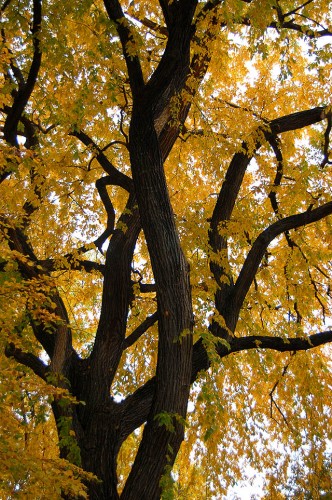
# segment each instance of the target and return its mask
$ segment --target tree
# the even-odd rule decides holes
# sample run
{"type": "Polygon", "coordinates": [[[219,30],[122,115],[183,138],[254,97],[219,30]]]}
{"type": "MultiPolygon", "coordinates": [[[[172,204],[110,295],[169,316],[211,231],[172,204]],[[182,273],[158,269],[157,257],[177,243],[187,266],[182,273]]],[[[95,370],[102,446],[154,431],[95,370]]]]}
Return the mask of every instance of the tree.
{"type": "MultiPolygon", "coordinates": [[[[50,426],[48,407],[50,403],[58,433],[60,457],[52,462],[56,470],[72,463],[69,476],[91,473],[81,477],[91,499],[159,498],[162,490],[185,499],[200,488],[219,493],[243,476],[248,463],[266,473],[266,491],[279,491],[287,473],[291,453],[283,461],[279,443],[287,439],[290,452],[320,439],[322,457],[331,436],[330,384],[331,372],[326,344],[332,341],[330,276],[331,260],[330,85],[331,55],[327,41],[332,34],[331,1],[186,0],[133,2],[115,0],[70,2],[5,0],[2,5],[2,85],[1,257],[2,343],[6,358],[3,406],[15,421],[8,432],[21,425],[31,426],[42,413],[50,426]]],[[[68,482],[62,488],[63,497],[84,495],[79,486],[71,490],[68,482]]],[[[2,487],[24,492],[24,484],[11,479],[2,487]]],[[[30,468],[26,480],[38,482],[30,468]]]]}

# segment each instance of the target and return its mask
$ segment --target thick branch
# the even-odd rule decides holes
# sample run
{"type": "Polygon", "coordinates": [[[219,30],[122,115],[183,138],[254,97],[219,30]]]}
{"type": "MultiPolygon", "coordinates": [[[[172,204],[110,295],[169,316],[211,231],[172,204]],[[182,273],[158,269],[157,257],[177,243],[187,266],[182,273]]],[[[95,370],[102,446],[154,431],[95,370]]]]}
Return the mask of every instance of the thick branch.
{"type": "Polygon", "coordinates": [[[111,200],[108,194],[106,186],[114,184],[112,182],[111,176],[106,176],[101,178],[96,181],[96,187],[98,191],[100,197],[104,205],[107,215],[107,226],[105,230],[102,234],[94,243],[102,254],[102,247],[107,238],[114,232],[115,218],[115,211],[111,200]]]}
{"type": "MultiPolygon", "coordinates": [[[[97,262],[77,259],[77,255],[76,257],[75,254],[66,254],[63,258],[55,259],[48,259],[37,261],[37,265],[41,266],[44,270],[50,272],[55,271],[72,269],[79,270],[83,269],[88,272],[97,271],[103,274],[105,269],[104,265],[97,262]]],[[[92,250],[89,248],[84,249],[87,251],[92,250]]]]}
{"type": "Polygon", "coordinates": [[[250,349],[273,349],[281,352],[294,351],[307,350],[332,342],[332,331],[330,330],[308,336],[308,338],[285,338],[269,336],[250,336],[242,338],[236,338],[232,341],[231,350],[232,353],[250,349]]]}
{"type": "MultiPolygon", "coordinates": [[[[228,169],[211,219],[209,240],[212,250],[217,253],[221,250],[227,247],[227,239],[219,234],[219,227],[221,223],[230,219],[247,168],[252,158],[260,147],[265,136],[275,136],[280,133],[300,129],[321,121],[327,117],[326,108],[322,107],[317,107],[312,109],[294,113],[272,120],[269,124],[265,123],[260,126],[246,141],[242,143],[241,150],[234,155],[228,169]]],[[[212,264],[212,271],[218,283],[221,276],[225,272],[219,266],[212,264]]]]}
{"type": "Polygon", "coordinates": [[[138,55],[132,53],[129,49],[130,45],[135,43],[134,28],[129,23],[125,16],[118,0],[104,0],[104,4],[109,18],[115,23],[122,47],[123,54],[126,62],[130,84],[134,98],[141,92],[144,87],[144,82],[143,75],[138,55]]]}
{"type": "Polygon", "coordinates": [[[156,377],[149,380],[132,394],[127,397],[121,404],[123,408],[123,415],[121,431],[121,441],[123,441],[136,429],[143,425],[146,421],[150,412],[153,399],[156,387],[156,377]]]}
{"type": "Polygon", "coordinates": [[[124,346],[125,349],[133,345],[147,330],[157,322],[158,318],[158,313],[156,312],[152,314],[153,315],[147,317],[129,336],[125,339],[124,346]]]}
{"type": "Polygon", "coordinates": [[[38,357],[30,353],[25,352],[15,346],[14,343],[11,343],[6,346],[5,350],[5,354],[8,358],[12,357],[19,363],[32,369],[34,373],[44,380],[46,380],[46,376],[49,370],[48,366],[43,363],[38,357]]]}
{"type": "Polygon", "coordinates": [[[17,127],[29,99],[36,83],[39,70],[41,64],[42,54],[40,48],[40,38],[42,15],[41,0],[33,0],[33,18],[31,31],[33,36],[33,46],[34,52],[27,80],[24,86],[18,88],[13,104],[8,115],[7,116],[4,127],[4,137],[7,142],[13,146],[17,145],[17,127]]]}
{"type": "Polygon", "coordinates": [[[245,261],[234,287],[232,294],[232,302],[236,310],[239,310],[255,276],[261,261],[267,248],[272,241],[280,234],[293,229],[310,224],[332,214],[332,201],[321,206],[311,210],[284,218],[277,221],[261,233],[255,241],[245,261]]]}
{"type": "Polygon", "coordinates": [[[268,196],[270,200],[272,208],[273,208],[275,215],[279,218],[281,215],[279,211],[279,207],[276,194],[276,189],[280,186],[283,175],[283,156],[281,151],[279,138],[276,136],[268,137],[269,142],[275,154],[277,162],[277,170],[274,181],[273,186],[268,196]]]}
{"type": "MultiPolygon", "coordinates": [[[[145,283],[139,282],[139,288],[141,293],[152,293],[156,292],[156,285],[153,283],[145,283]]],[[[132,283],[133,285],[137,283],[133,281],[132,283]]]]}
{"type": "Polygon", "coordinates": [[[137,239],[141,229],[140,221],[135,194],[130,194],[125,208],[118,222],[118,226],[115,230],[106,251],[106,260],[104,270],[104,275],[102,301],[99,323],[95,339],[95,343],[90,358],[89,380],[86,386],[86,400],[93,404],[101,404],[109,397],[110,387],[122,355],[130,303],[132,298],[131,277],[131,266],[137,239]]]}
{"type": "Polygon", "coordinates": [[[92,148],[96,155],[95,157],[101,166],[108,175],[111,184],[121,187],[127,191],[127,192],[131,193],[133,189],[132,179],[118,170],[108,159],[101,148],[83,131],[74,131],[70,134],[76,137],[86,146],[92,148]]]}
{"type": "Polygon", "coordinates": [[[273,120],[270,123],[270,128],[272,133],[275,134],[283,133],[288,131],[297,130],[319,122],[328,117],[332,113],[328,107],[316,107],[311,109],[293,113],[273,120]]]}
{"type": "Polygon", "coordinates": [[[192,31],[192,36],[198,50],[193,52],[188,71],[183,73],[186,79],[189,75],[190,83],[188,86],[185,81],[178,79],[177,86],[174,87],[173,93],[178,92],[178,97],[180,97],[179,91],[182,84],[185,90],[183,96],[191,96],[191,99],[187,97],[183,97],[178,107],[177,116],[170,120],[170,111],[167,107],[170,97],[169,95],[165,100],[163,109],[155,119],[155,126],[159,136],[159,140],[164,160],[166,159],[174,144],[179,134],[188,115],[192,101],[207,71],[210,62],[211,54],[210,47],[218,32],[215,27],[217,21],[215,16],[210,16],[208,28],[199,36],[195,33],[197,30],[197,25],[206,15],[208,11],[202,9],[195,21],[192,31]],[[193,78],[196,84],[193,87],[193,78]]]}
{"type": "MultiPolygon", "coordinates": [[[[229,347],[220,343],[216,350],[221,358],[225,357],[233,353],[251,349],[272,349],[281,352],[291,352],[311,349],[332,342],[332,331],[330,330],[308,336],[307,338],[285,338],[269,336],[250,336],[242,338],[233,337],[229,347]]],[[[126,399],[122,404],[124,409],[124,418],[122,431],[124,439],[132,432],[146,421],[148,417],[154,394],[156,381],[154,377],[126,399]]],[[[192,373],[191,383],[195,382],[200,371],[209,369],[210,363],[210,359],[200,339],[194,346],[192,373]]]]}
{"type": "Polygon", "coordinates": [[[285,21],[281,23],[282,24],[273,22],[269,25],[270,28],[274,28],[280,31],[280,28],[289,29],[300,33],[306,36],[311,39],[320,38],[326,36],[332,36],[332,31],[326,28],[319,30],[314,30],[309,27],[303,26],[292,21],[285,21]]]}

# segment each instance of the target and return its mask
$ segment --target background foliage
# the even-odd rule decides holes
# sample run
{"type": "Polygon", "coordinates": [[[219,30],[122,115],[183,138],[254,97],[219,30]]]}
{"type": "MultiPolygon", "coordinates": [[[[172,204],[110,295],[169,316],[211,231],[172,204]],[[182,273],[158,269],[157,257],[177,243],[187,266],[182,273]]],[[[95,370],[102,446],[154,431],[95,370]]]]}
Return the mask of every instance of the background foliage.
{"type": "MultiPolygon", "coordinates": [[[[211,33],[208,48],[209,67],[197,91],[195,76],[170,102],[170,122],[178,120],[178,110],[187,98],[192,108],[166,161],[165,172],[180,241],[190,268],[195,323],[194,340],[203,339],[211,361],[210,370],[201,373],[192,387],[186,426],[186,437],[173,470],[171,499],[223,497],[236,485],[249,484],[252,471],[258,472],[263,498],[319,498],[331,490],[331,351],[329,347],[286,353],[259,349],[235,353],[221,359],[216,353],[216,340],[207,327],[218,315],[215,306],[216,282],[210,268],[211,260],[226,270],[220,280],[227,284],[232,274],[236,279],[256,238],[275,221],[326,204],[331,201],[330,112],[326,107],[324,118],[312,126],[288,131],[268,141],[263,128],[281,116],[312,108],[331,106],[331,1],[238,1],[197,3],[197,31],[191,46],[192,54],[206,56],[204,35],[211,33]],[[208,236],[212,213],[232,158],[241,151],[256,151],[242,183],[232,217],[219,225],[219,235],[228,240],[228,250],[213,254],[208,236]],[[218,6],[199,20],[206,4],[218,6]]],[[[0,221],[1,227],[0,294],[1,361],[0,382],[0,495],[4,498],[59,498],[61,490],[73,495],[87,495],[81,481],[85,479],[73,431],[63,419],[59,437],[72,454],[59,459],[56,430],[49,404],[60,399],[69,405],[74,403],[59,373],[50,371],[38,378],[44,368],[53,364],[38,341],[38,328],[51,337],[65,323],[60,311],[64,305],[76,352],[84,359],[91,354],[100,316],[107,239],[96,240],[108,226],[107,203],[112,200],[116,229],[126,234],[127,226],[121,219],[128,197],[120,185],[104,186],[104,198],[95,182],[106,174],[105,161],[114,165],[123,174],[131,176],[128,139],[133,99],[116,23],[109,18],[102,1],[43,2],[42,23],[33,34],[34,3],[28,0],[6,1],[2,4],[1,107],[2,112],[0,221]],[[35,82],[18,122],[15,139],[6,138],[5,125],[16,98],[28,80],[31,64],[39,50],[43,55],[35,82]],[[17,244],[15,234],[23,236],[17,244]]],[[[278,335],[282,339],[303,338],[331,328],[331,217],[325,217],[313,224],[280,233],[266,251],[242,307],[236,331],[237,337],[278,335]]],[[[160,63],[168,38],[159,2],[122,2],[122,8],[132,31],[125,48],[128,59],[139,56],[146,81],[160,63]]],[[[110,392],[115,401],[121,401],[154,376],[157,362],[158,329],[156,322],[124,351],[110,392]]],[[[127,321],[128,337],[156,310],[154,278],[143,232],[139,234],[132,263],[132,299],[127,321]]],[[[117,465],[120,490],[126,482],[142,432],[138,429],[122,444],[117,465]]]]}

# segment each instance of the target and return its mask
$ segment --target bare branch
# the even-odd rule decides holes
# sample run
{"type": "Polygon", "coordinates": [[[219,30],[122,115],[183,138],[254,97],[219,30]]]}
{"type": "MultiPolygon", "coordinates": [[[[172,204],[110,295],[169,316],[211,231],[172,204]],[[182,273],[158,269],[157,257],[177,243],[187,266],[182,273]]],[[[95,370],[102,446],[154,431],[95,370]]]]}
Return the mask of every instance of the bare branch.
{"type": "MultiPolygon", "coordinates": [[[[273,416],[273,406],[277,409],[286,425],[289,427],[289,424],[287,419],[277,403],[274,397],[274,394],[281,380],[286,374],[288,369],[291,362],[291,360],[289,360],[287,364],[283,368],[281,376],[275,383],[269,394],[270,398],[270,417],[278,423],[278,422],[273,416]]],[[[292,356],[296,353],[292,352],[291,355],[292,356]]]]}
{"type": "Polygon", "coordinates": [[[269,393],[270,397],[270,415],[271,419],[275,421],[278,425],[279,421],[274,417],[273,416],[273,406],[275,407],[280,414],[284,422],[287,426],[288,427],[290,427],[286,417],[274,398],[272,391],[269,393]]]}

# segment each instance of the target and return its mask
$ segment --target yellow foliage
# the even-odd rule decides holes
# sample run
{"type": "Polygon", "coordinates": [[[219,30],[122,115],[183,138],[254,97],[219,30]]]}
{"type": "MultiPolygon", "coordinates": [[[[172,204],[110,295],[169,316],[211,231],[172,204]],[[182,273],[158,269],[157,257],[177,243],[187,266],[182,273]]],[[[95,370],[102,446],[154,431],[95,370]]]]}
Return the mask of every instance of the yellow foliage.
{"type": "MultiPolygon", "coordinates": [[[[331,201],[331,146],[328,137],[331,115],[331,45],[322,43],[326,29],[331,40],[332,2],[252,1],[235,0],[231,2],[198,2],[196,31],[190,47],[191,59],[210,63],[201,81],[193,67],[182,89],[167,99],[165,129],[181,126],[178,139],[163,165],[178,237],[190,268],[195,341],[202,340],[212,366],[193,383],[187,419],[186,438],[171,474],[173,499],[221,498],[245,482],[249,467],[261,473],[265,498],[286,498],[286,490],[315,498],[332,487],[326,464],[331,460],[332,372],[329,347],[294,354],[263,350],[265,337],[280,337],[287,347],[293,339],[307,339],[309,334],[331,329],[332,218],[279,232],[261,258],[241,308],[235,332],[236,338],[256,336],[253,349],[219,359],[218,348],[232,352],[232,331],[220,310],[229,299],[255,241],[265,230],[284,218],[313,210],[331,201]],[[211,219],[232,159],[252,155],[229,218],[221,214],[214,237],[223,242],[216,251],[211,244],[211,219]],[[321,105],[321,121],[280,134],[271,132],[272,120],[321,105]],[[208,328],[214,322],[226,338],[214,336],[208,328]],[[293,466],[299,456],[307,477],[293,466]],[[221,306],[216,304],[219,290],[226,290],[221,306]],[[191,105],[190,112],[182,124],[183,107],[191,105]],[[217,280],[212,266],[221,270],[217,280]]],[[[18,8],[15,2],[5,2],[2,19],[0,112],[1,116],[0,195],[0,498],[59,499],[62,491],[80,498],[88,498],[84,484],[92,476],[58,456],[58,436],[49,404],[70,389],[65,375],[52,372],[43,382],[28,368],[22,367],[4,354],[12,343],[20,353],[30,353],[51,371],[53,364],[39,342],[39,328],[52,337],[60,329],[72,337],[72,347],[83,362],[89,359],[100,323],[101,304],[110,298],[103,293],[105,282],[113,280],[121,266],[123,254],[109,263],[108,242],[131,234],[130,219],[138,206],[125,207],[129,196],[118,180],[105,186],[108,209],[95,186],[96,180],[117,173],[131,182],[129,129],[135,88],[127,69],[140,58],[143,83],[147,83],[162,60],[169,34],[159,4],[173,8],[178,2],[121,2],[125,16],[111,22],[101,0],[73,2],[50,1],[45,9],[40,36],[42,61],[36,82],[18,126],[15,146],[4,139],[4,126],[17,92],[27,78],[33,56],[32,2],[24,0],[18,8]],[[100,249],[95,242],[109,224],[111,212],[116,221],[100,249]],[[122,49],[117,30],[130,33],[122,49]],[[80,137],[80,132],[89,136],[88,144],[80,137]]],[[[156,375],[159,329],[156,322],[121,354],[111,388],[111,396],[119,402],[156,375]]],[[[142,230],[136,242],[130,269],[122,271],[130,280],[125,342],[157,307],[156,291],[148,247],[142,230]]],[[[123,442],[118,459],[119,491],[125,486],[141,437],[141,428],[123,442]]],[[[192,331],[184,327],[175,339],[184,343],[192,331]]],[[[108,326],[117,335],[124,319],[120,317],[108,326]]],[[[69,429],[69,437],[76,439],[75,430],[69,429]]],[[[118,292],[114,284],[112,301],[118,292]]]]}

